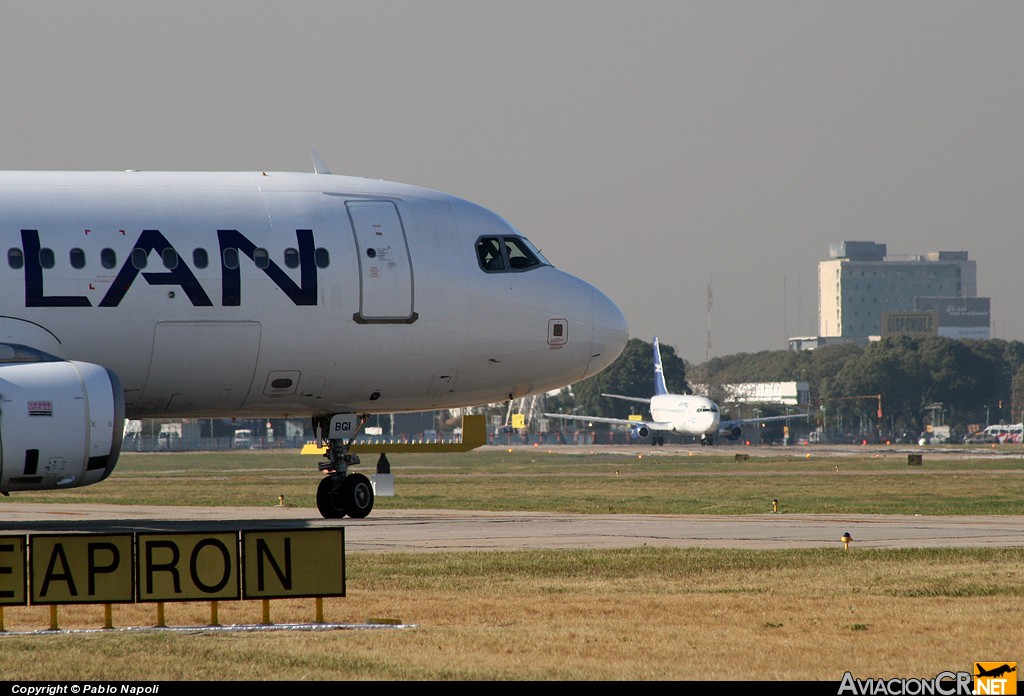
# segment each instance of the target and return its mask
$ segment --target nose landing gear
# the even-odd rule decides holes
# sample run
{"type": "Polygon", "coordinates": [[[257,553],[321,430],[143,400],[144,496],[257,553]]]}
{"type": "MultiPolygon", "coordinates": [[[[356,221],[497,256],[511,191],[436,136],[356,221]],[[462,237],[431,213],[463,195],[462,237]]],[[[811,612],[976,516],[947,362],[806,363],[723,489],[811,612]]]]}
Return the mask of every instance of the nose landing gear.
{"type": "Polygon", "coordinates": [[[348,516],[352,518],[365,518],[372,510],[374,502],[374,492],[369,478],[357,472],[342,476],[337,473],[328,473],[321,481],[317,488],[316,500],[318,510],[325,519],[336,519],[348,516]]]}
{"type": "MultiPolygon", "coordinates": [[[[349,473],[349,467],[360,463],[358,455],[349,453],[349,448],[365,421],[367,416],[359,416],[358,427],[328,427],[328,433],[343,432],[347,434],[347,439],[339,438],[328,438],[326,451],[327,461],[320,464],[319,468],[325,475],[318,485],[316,499],[318,511],[325,519],[338,519],[347,516],[354,518],[365,518],[372,510],[374,502],[374,492],[370,479],[361,473],[349,473]]],[[[323,419],[314,426],[323,426],[323,419]]]]}

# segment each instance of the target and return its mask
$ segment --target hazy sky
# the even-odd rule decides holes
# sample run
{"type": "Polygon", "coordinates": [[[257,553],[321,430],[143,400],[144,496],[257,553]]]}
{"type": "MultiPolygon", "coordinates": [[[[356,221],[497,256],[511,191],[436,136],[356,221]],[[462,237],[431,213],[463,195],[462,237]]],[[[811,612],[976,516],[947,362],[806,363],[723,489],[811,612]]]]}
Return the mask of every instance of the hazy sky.
{"type": "Polygon", "coordinates": [[[468,198],[498,212],[534,242],[554,264],[594,283],[622,307],[633,336],[648,341],[655,335],[695,364],[710,355],[784,349],[787,336],[817,334],[817,266],[833,243],[852,239],[887,243],[890,255],[965,249],[978,265],[978,294],[992,298],[993,337],[1024,341],[1021,204],[1024,199],[1024,2],[974,2],[566,1],[166,2],[6,2],[0,5],[0,169],[313,170],[309,150],[316,149],[334,172],[424,185],[468,198]]]}

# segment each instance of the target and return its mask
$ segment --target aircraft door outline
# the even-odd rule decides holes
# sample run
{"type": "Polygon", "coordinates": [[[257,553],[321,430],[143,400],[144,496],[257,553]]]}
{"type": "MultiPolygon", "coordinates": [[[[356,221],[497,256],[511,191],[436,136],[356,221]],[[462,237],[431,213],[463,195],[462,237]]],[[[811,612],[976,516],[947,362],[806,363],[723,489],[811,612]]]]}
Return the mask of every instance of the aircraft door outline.
{"type": "Polygon", "coordinates": [[[398,209],[392,201],[346,201],[346,208],[353,231],[357,254],[360,283],[359,311],[352,316],[355,321],[362,324],[401,323],[414,323],[418,317],[414,309],[414,274],[405,231],[398,209]]]}

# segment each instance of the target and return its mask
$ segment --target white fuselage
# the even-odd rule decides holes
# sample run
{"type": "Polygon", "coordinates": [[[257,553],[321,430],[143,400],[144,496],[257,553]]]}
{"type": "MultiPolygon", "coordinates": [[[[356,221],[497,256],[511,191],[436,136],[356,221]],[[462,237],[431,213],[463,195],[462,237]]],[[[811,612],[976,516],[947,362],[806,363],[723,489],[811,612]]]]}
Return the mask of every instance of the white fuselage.
{"type": "Polygon", "coordinates": [[[468,201],[419,187],[350,177],[290,173],[0,172],[0,303],[0,343],[24,344],[63,358],[104,365],[121,378],[127,417],[297,416],[351,412],[377,413],[435,409],[489,403],[559,388],[595,374],[619,357],[628,335],[620,309],[591,285],[546,263],[523,271],[484,272],[474,246],[481,237],[519,235],[501,217],[468,201]]]}
{"type": "Polygon", "coordinates": [[[719,410],[715,402],[706,397],[695,395],[665,394],[652,397],[650,407],[653,421],[672,423],[676,432],[687,435],[697,436],[717,434],[720,420],[719,410]]]}

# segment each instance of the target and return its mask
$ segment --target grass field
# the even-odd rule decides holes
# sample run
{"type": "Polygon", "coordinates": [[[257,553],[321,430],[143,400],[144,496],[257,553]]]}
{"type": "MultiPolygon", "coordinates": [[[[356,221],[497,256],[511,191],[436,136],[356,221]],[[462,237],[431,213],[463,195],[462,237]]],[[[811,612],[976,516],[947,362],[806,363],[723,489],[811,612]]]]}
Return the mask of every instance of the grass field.
{"type": "MultiPolygon", "coordinates": [[[[194,627],[189,631],[105,630],[102,606],[60,607],[60,626],[81,632],[43,632],[51,619],[46,607],[5,608],[6,635],[0,634],[0,680],[339,680],[809,680],[838,682],[847,670],[857,678],[932,677],[942,671],[970,671],[974,661],[1018,661],[1024,648],[1019,609],[1024,592],[1024,549],[791,550],[635,549],[608,551],[537,551],[347,555],[347,597],[324,600],[324,620],[361,626],[351,630],[228,631],[209,626],[211,608],[203,602],[166,606],[167,624],[194,627]],[[371,626],[370,618],[400,623],[371,626]]],[[[489,448],[466,454],[391,457],[397,495],[376,501],[379,508],[441,508],[618,513],[761,514],[775,498],[788,512],[1024,515],[1024,449],[1002,448],[981,454],[923,449],[923,465],[910,467],[904,451],[833,454],[782,447],[751,450],[746,459],[730,453],[666,448],[638,451],[489,448]]],[[[111,479],[94,487],[48,495],[22,494],[3,500],[173,505],[270,505],[284,495],[289,504],[313,509],[317,457],[256,451],[239,454],[126,454],[111,479]]],[[[260,624],[263,606],[255,602],[221,602],[217,610],[221,626],[260,624]]],[[[313,621],[313,599],[272,602],[273,624],[313,621]]],[[[156,616],[152,605],[113,606],[114,627],[153,627],[156,616]]]]}
{"type": "MultiPolygon", "coordinates": [[[[855,448],[839,454],[804,448],[757,448],[722,452],[699,448],[512,448],[490,447],[463,454],[428,454],[391,456],[397,495],[377,498],[378,509],[420,508],[551,511],[556,512],[658,514],[748,514],[769,512],[771,500],[778,499],[788,513],[938,514],[1024,514],[1024,447],[1009,446],[985,451],[922,448],[923,465],[910,466],[905,451],[879,449],[860,455],[855,448]]],[[[20,493],[9,499],[21,502],[226,506],[261,506],[278,503],[281,495],[288,505],[314,509],[319,457],[301,455],[291,450],[251,451],[236,453],[125,454],[110,478],[99,485],[50,493],[20,493]]],[[[376,458],[367,456],[358,470],[372,474],[376,458]]]]}

